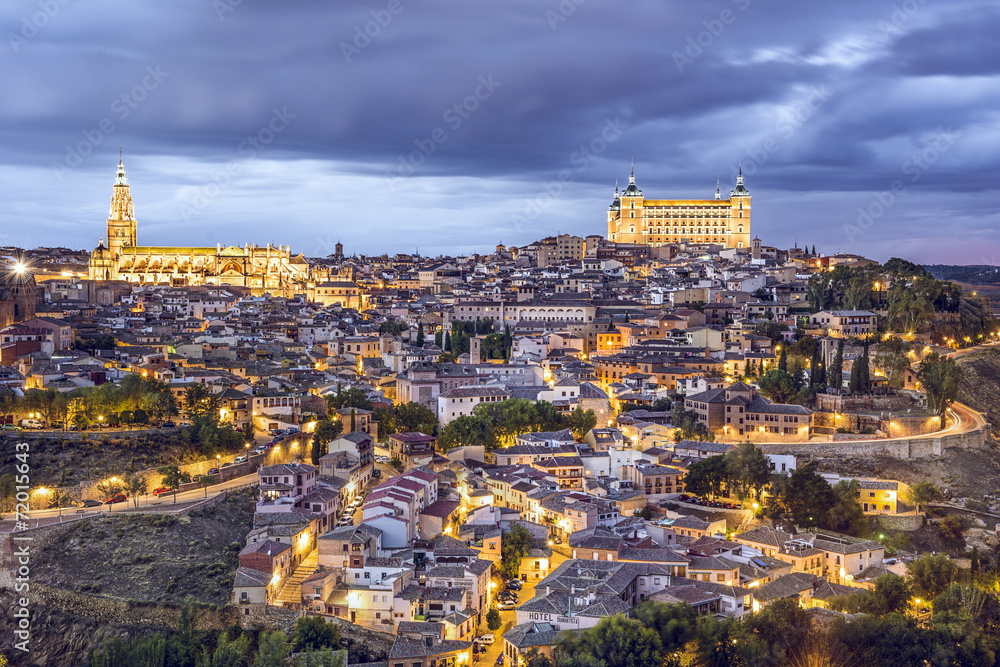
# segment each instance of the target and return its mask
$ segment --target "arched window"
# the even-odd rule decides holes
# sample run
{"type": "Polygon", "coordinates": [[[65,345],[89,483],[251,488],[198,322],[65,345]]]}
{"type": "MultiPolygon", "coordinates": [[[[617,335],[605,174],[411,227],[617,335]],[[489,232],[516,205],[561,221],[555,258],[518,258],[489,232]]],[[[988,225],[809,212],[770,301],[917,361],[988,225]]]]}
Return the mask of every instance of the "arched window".
{"type": "Polygon", "coordinates": [[[738,233],[743,233],[743,225],[739,225],[738,228],[738,233]]]}

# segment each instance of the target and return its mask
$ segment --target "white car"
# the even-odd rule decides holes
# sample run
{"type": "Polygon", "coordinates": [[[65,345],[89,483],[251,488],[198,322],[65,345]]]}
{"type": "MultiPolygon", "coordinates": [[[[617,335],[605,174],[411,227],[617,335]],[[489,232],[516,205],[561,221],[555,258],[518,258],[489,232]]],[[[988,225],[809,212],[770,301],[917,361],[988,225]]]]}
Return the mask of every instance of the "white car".
{"type": "Polygon", "coordinates": [[[489,645],[492,645],[494,642],[494,635],[482,635],[474,639],[474,643],[489,645]]]}
{"type": "Polygon", "coordinates": [[[497,606],[501,611],[516,609],[517,603],[510,600],[501,600],[497,602],[497,606]]]}

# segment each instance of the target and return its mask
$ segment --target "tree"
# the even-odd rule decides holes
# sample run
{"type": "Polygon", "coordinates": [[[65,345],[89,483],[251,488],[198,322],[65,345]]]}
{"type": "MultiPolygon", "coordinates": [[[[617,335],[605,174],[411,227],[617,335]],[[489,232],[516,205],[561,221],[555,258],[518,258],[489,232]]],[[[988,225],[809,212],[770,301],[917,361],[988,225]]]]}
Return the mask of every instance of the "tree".
{"type": "Polygon", "coordinates": [[[584,411],[579,405],[570,416],[570,427],[578,440],[582,440],[597,424],[597,419],[596,415],[592,409],[584,411]]]}
{"type": "Polygon", "coordinates": [[[290,651],[290,645],[286,635],[282,631],[265,632],[260,635],[257,657],[253,663],[253,667],[285,667],[290,651]]]}
{"type": "Polygon", "coordinates": [[[799,467],[790,475],[786,489],[785,502],[786,507],[791,514],[795,524],[802,526],[817,526],[825,524],[827,512],[837,503],[837,496],[826,480],[816,473],[816,463],[810,463],[799,467]]]}
{"type": "Polygon", "coordinates": [[[394,407],[395,411],[396,425],[400,432],[413,432],[417,431],[433,435],[437,427],[437,418],[436,414],[419,403],[407,402],[394,407]]]}
{"type": "Polygon", "coordinates": [[[831,386],[836,390],[837,394],[840,394],[843,382],[842,381],[844,357],[844,338],[838,340],[837,350],[833,360],[828,370],[827,377],[827,384],[831,386]]]}
{"type": "Polygon", "coordinates": [[[633,616],[645,626],[658,634],[664,654],[668,655],[684,650],[685,646],[694,638],[697,631],[697,615],[692,607],[687,604],[668,604],[646,600],[636,607],[633,616]]]}
{"type": "Polygon", "coordinates": [[[812,623],[812,618],[808,612],[799,605],[798,601],[790,598],[784,598],[770,604],[744,620],[744,630],[758,641],[758,654],[763,664],[780,665],[788,664],[788,658],[808,636],[812,623]]]}
{"type": "Polygon", "coordinates": [[[123,482],[116,477],[112,477],[95,485],[96,490],[102,495],[104,495],[109,505],[109,510],[114,506],[110,501],[116,496],[122,493],[125,488],[123,482]]]}
{"type": "Polygon", "coordinates": [[[903,577],[890,573],[881,576],[876,581],[873,593],[877,601],[878,608],[882,614],[895,613],[903,613],[908,608],[914,592],[908,581],[903,577]]]}
{"type": "Polygon", "coordinates": [[[813,355],[810,364],[810,387],[817,387],[824,384],[826,379],[819,344],[814,349],[813,355]]]}
{"type": "Polygon", "coordinates": [[[327,396],[328,408],[328,412],[347,407],[351,407],[371,411],[373,407],[372,403],[364,391],[355,387],[350,387],[345,390],[338,384],[337,393],[327,396]]]}
{"type": "Polygon", "coordinates": [[[674,438],[675,442],[680,442],[684,440],[691,440],[706,441],[710,439],[710,434],[705,424],[701,422],[697,411],[691,410],[685,410],[682,403],[678,403],[675,407],[671,417],[671,424],[676,430],[674,434],[674,438]]]}
{"type": "Polygon", "coordinates": [[[824,528],[853,535],[859,535],[865,531],[866,523],[862,508],[859,502],[860,488],[858,480],[842,480],[833,487],[835,502],[826,512],[825,520],[820,520],[818,525],[824,528]]]}
{"type": "Polygon", "coordinates": [[[446,331],[445,333],[444,340],[443,351],[447,352],[451,351],[451,339],[450,332],[446,331]]]}
{"type": "Polygon", "coordinates": [[[174,502],[176,503],[176,495],[178,488],[185,480],[187,476],[181,472],[178,466],[172,465],[168,466],[162,466],[156,470],[162,477],[162,483],[173,491],[174,502]]]}
{"type": "Polygon", "coordinates": [[[717,455],[696,461],[690,464],[684,478],[686,492],[702,497],[711,495],[713,499],[719,495],[723,486],[729,481],[729,468],[724,455],[717,455]]]}
{"type": "Polygon", "coordinates": [[[904,495],[907,502],[914,505],[919,513],[921,511],[921,507],[940,499],[941,495],[940,489],[933,483],[928,481],[922,481],[910,486],[908,490],[904,495]]]}
{"type": "Polygon", "coordinates": [[[937,353],[931,353],[919,365],[918,376],[928,397],[929,407],[939,415],[941,430],[945,425],[945,415],[948,408],[955,399],[964,376],[964,371],[952,358],[941,357],[937,353]]]}
{"type": "Polygon", "coordinates": [[[497,608],[495,606],[490,608],[490,609],[487,613],[486,619],[489,630],[494,631],[498,630],[502,624],[501,616],[497,608]]]}
{"type": "Polygon", "coordinates": [[[419,321],[415,345],[422,348],[424,346],[425,338],[423,323],[419,321]]]}
{"type": "Polygon", "coordinates": [[[596,626],[576,634],[566,633],[560,635],[555,649],[556,663],[564,661],[577,665],[602,665],[608,667],[635,667],[658,666],[663,662],[663,648],[658,634],[639,621],[626,618],[622,613],[601,619],[596,626]]]}
{"type": "Polygon", "coordinates": [[[124,479],[124,488],[133,501],[135,509],[138,505],[138,496],[146,494],[148,489],[148,482],[147,478],[141,475],[126,475],[124,479]]]}
{"type": "Polygon", "coordinates": [[[738,499],[742,501],[746,499],[751,491],[755,500],[760,497],[760,493],[770,480],[771,471],[769,463],[761,450],[750,443],[746,442],[740,444],[734,449],[725,454],[726,474],[730,488],[734,490],[738,499]]]}
{"type": "Polygon", "coordinates": [[[523,526],[519,524],[513,524],[510,529],[502,533],[501,540],[501,573],[508,579],[518,578],[521,561],[533,544],[533,538],[530,532],[523,526]]]}
{"type": "Polygon", "coordinates": [[[206,475],[199,476],[198,482],[202,487],[204,491],[205,496],[207,499],[207,488],[219,482],[219,477],[216,475],[206,475]]]}
{"type": "Polygon", "coordinates": [[[759,379],[757,384],[762,395],[776,403],[786,403],[791,397],[795,396],[799,389],[792,375],[785,371],[779,368],[767,372],[759,379]]]}
{"type": "Polygon", "coordinates": [[[440,430],[437,442],[438,447],[441,451],[446,452],[455,447],[462,446],[483,446],[488,452],[496,447],[496,439],[489,421],[483,418],[466,415],[462,415],[453,420],[440,430]]]}
{"type": "Polygon", "coordinates": [[[325,453],[326,448],[329,443],[338,437],[343,429],[343,425],[341,421],[332,421],[328,419],[322,419],[316,423],[313,435],[311,450],[311,460],[313,465],[318,466],[319,460],[325,453]]]}
{"type": "Polygon", "coordinates": [[[912,588],[914,594],[926,600],[932,599],[946,590],[957,580],[959,570],[956,564],[945,554],[930,555],[926,554],[921,557],[907,564],[907,578],[912,588]]]}
{"type": "Polygon", "coordinates": [[[336,626],[327,622],[322,616],[308,616],[297,619],[292,639],[292,651],[296,652],[334,647],[339,649],[340,645],[339,631],[336,626]]]}
{"type": "Polygon", "coordinates": [[[778,370],[783,372],[787,372],[787,345],[781,348],[778,361],[778,370]]]}

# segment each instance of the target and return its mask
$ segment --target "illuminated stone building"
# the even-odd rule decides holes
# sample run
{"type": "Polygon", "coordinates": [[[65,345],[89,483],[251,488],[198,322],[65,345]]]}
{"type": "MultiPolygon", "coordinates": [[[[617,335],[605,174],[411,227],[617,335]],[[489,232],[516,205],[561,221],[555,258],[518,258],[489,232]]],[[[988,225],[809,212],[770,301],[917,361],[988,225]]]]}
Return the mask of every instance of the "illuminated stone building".
{"type": "Polygon", "coordinates": [[[203,285],[225,285],[249,288],[256,294],[265,292],[290,296],[296,293],[311,292],[309,265],[301,254],[293,255],[287,246],[258,245],[201,247],[141,246],[137,244],[137,224],[123,164],[120,159],[114,184],[107,226],[107,244],[102,240],[92,253],[89,265],[89,277],[93,280],[120,280],[138,284],[203,285]]]}
{"type": "Polygon", "coordinates": [[[630,175],[628,186],[619,194],[617,186],[608,213],[608,240],[619,243],[645,244],[653,247],[679,243],[714,244],[730,248],[750,248],[750,193],[744,186],[741,168],[735,185],[727,199],[722,199],[718,184],[715,199],[693,200],[665,199],[646,199],[635,183],[634,170],[630,175]]]}

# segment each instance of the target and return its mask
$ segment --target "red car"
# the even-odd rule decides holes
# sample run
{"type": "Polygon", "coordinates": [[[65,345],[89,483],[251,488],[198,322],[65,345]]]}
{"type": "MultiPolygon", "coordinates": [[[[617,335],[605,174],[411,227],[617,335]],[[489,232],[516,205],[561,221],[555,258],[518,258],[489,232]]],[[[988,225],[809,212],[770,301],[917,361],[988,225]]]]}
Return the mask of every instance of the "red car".
{"type": "Polygon", "coordinates": [[[127,500],[127,496],[124,494],[118,494],[114,496],[106,499],[105,503],[110,504],[124,502],[127,500]]]}
{"type": "Polygon", "coordinates": [[[161,494],[169,493],[173,491],[173,489],[168,487],[162,487],[158,488],[153,491],[153,495],[157,496],[161,494]]]}

